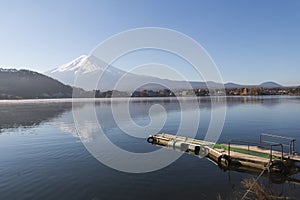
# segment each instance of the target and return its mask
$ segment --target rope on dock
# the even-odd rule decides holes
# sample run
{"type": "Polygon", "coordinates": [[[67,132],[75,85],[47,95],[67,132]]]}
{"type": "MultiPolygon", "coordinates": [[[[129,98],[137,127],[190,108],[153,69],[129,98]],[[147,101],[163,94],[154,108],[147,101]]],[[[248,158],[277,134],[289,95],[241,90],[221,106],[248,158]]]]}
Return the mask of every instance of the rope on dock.
{"type": "Polygon", "coordinates": [[[247,196],[248,194],[252,189],[255,184],[263,174],[266,169],[263,169],[259,176],[255,179],[255,183],[254,181],[253,184],[251,186],[245,193],[241,199],[242,200],[244,200],[247,196]]]}

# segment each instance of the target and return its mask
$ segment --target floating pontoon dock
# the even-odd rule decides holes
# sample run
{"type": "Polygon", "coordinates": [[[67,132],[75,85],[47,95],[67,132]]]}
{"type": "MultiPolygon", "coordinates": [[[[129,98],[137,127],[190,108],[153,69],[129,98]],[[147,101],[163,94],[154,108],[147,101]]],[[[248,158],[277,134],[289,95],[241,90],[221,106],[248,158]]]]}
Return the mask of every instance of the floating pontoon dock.
{"type": "Polygon", "coordinates": [[[150,135],[147,141],[153,144],[162,146],[176,150],[193,154],[198,156],[207,157],[223,168],[227,168],[244,169],[263,170],[270,173],[274,173],[284,175],[290,175],[298,173],[299,169],[297,165],[300,161],[300,156],[296,155],[295,148],[295,139],[271,134],[261,134],[259,138],[259,142],[253,142],[236,140],[232,140],[227,144],[215,144],[210,142],[162,133],[159,133],[154,135],[150,135]]]}

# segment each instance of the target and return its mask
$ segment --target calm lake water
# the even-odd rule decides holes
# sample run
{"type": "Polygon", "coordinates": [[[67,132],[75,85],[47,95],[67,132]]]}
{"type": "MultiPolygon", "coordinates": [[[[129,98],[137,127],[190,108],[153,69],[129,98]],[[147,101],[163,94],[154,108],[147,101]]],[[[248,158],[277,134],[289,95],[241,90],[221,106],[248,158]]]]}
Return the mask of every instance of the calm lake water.
{"type": "MultiPolygon", "coordinates": [[[[170,165],[160,170],[147,173],[124,173],[108,167],[100,162],[91,155],[80,140],[74,124],[71,102],[55,101],[6,101],[0,102],[0,199],[88,199],[92,200],[113,199],[215,199],[219,193],[224,199],[231,199],[245,191],[239,182],[243,179],[249,177],[257,177],[254,175],[233,171],[224,171],[207,159],[185,154],[170,165]]],[[[218,142],[226,142],[232,139],[239,139],[257,141],[260,133],[272,133],[296,138],[296,151],[300,153],[300,97],[227,97],[227,113],[224,127],[218,142]]],[[[145,126],[150,123],[149,110],[154,105],[159,104],[165,108],[152,111],[153,119],[161,120],[161,115],[165,115],[165,122],[159,131],[172,134],[177,132],[180,122],[182,112],[188,113],[194,111],[189,109],[190,101],[184,101],[187,110],[182,110],[178,101],[171,99],[138,99],[130,102],[129,107],[131,119],[140,126],[145,126]]],[[[145,138],[137,138],[125,134],[114,121],[110,111],[111,102],[105,100],[99,100],[95,105],[95,113],[106,136],[116,145],[125,150],[138,153],[150,152],[162,148],[147,143],[145,138]]],[[[199,99],[200,121],[196,137],[201,140],[206,133],[211,116],[211,105],[208,98],[199,99]]],[[[288,196],[295,200],[300,198],[300,185],[275,183],[263,176],[259,179],[267,186],[272,188],[282,195],[288,196]]],[[[82,113],[82,117],[88,119],[88,112],[93,104],[89,102],[77,102],[73,108],[78,113],[82,113]]],[[[119,116],[123,124],[129,124],[128,119],[121,113],[125,105],[124,100],[120,99],[114,102],[117,109],[115,114],[119,116]]],[[[97,135],[97,131],[93,131],[94,125],[87,123],[85,128],[97,135]]],[[[88,134],[81,137],[88,142],[93,140],[93,135],[88,134]]],[[[224,106],[224,97],[216,100],[217,106],[224,106]]],[[[110,158],[111,152],[109,150],[101,152],[102,156],[110,158]]],[[[154,133],[148,128],[149,134],[156,133],[158,127],[153,127],[154,133]]],[[[300,175],[294,175],[293,178],[300,179],[300,175]]]]}

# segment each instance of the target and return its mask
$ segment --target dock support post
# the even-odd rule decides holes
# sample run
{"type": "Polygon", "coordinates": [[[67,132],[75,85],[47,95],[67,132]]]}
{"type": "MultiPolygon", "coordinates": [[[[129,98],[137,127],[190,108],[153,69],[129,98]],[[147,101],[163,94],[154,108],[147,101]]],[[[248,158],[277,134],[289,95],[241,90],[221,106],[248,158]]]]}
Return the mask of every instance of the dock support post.
{"type": "Polygon", "coordinates": [[[259,141],[261,147],[262,145],[262,134],[259,135],[259,141]]]}
{"type": "Polygon", "coordinates": [[[270,162],[272,162],[272,144],[270,147],[270,162]]]}
{"type": "Polygon", "coordinates": [[[228,144],[228,155],[230,158],[230,141],[228,144]]]}
{"type": "Polygon", "coordinates": [[[294,142],[295,144],[295,139],[293,139],[292,141],[291,139],[290,146],[290,154],[288,155],[294,155],[295,153],[295,146],[294,142]]]}

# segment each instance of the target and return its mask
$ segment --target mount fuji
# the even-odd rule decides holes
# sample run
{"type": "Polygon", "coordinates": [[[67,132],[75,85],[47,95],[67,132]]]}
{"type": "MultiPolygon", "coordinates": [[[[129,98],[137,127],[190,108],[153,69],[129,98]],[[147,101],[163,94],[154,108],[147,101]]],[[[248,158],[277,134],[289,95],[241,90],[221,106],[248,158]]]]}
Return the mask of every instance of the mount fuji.
{"type": "Polygon", "coordinates": [[[69,85],[80,87],[87,90],[97,89],[106,90],[112,89],[111,86],[113,86],[119,78],[123,76],[126,72],[111,66],[108,67],[106,71],[104,68],[105,64],[100,61],[100,60],[93,56],[82,55],[68,63],[60,66],[52,70],[45,72],[45,74],[62,82],[69,85]],[[97,82],[99,74],[102,74],[101,85],[95,85],[95,82],[97,82]]]}
{"type": "Polygon", "coordinates": [[[208,87],[213,88],[221,88],[225,86],[225,88],[242,88],[261,87],[268,88],[283,87],[275,82],[265,82],[259,85],[241,85],[233,83],[229,83],[223,84],[211,81],[205,82],[201,82],[193,81],[189,82],[185,81],[178,81],[166,79],[162,79],[155,77],[144,75],[139,75],[124,71],[113,66],[108,66],[106,69],[106,63],[91,55],[82,55],[68,63],[67,63],[49,71],[45,72],[45,74],[65,84],[82,88],[86,90],[93,90],[98,89],[102,91],[113,90],[125,91],[146,90],[157,90],[169,88],[173,90],[180,89],[198,88],[203,89],[208,87]]]}
{"type": "MultiPolygon", "coordinates": [[[[95,57],[91,55],[83,55],[67,63],[52,70],[45,72],[45,74],[51,77],[60,81],[65,84],[71,85],[76,87],[80,87],[86,90],[100,89],[102,91],[110,90],[115,89],[125,91],[130,91],[138,89],[140,90],[149,89],[166,89],[164,88],[176,89],[180,88],[181,89],[189,88],[188,83],[184,81],[174,81],[166,79],[162,79],[150,76],[142,75],[138,75],[128,72],[124,71],[112,66],[109,66],[105,69],[106,64],[95,57]],[[117,84],[119,80],[121,82],[117,84]]],[[[197,82],[197,86],[201,87],[201,88],[206,86],[206,84],[202,82],[197,82]]]]}

